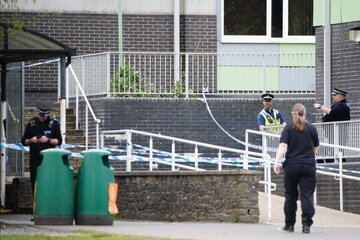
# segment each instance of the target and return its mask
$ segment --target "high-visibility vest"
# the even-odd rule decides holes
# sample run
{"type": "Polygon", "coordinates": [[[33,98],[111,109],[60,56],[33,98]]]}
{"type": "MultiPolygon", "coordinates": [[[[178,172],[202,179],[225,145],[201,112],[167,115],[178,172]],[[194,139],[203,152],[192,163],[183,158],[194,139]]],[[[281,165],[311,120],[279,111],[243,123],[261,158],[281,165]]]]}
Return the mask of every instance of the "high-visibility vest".
{"type": "Polygon", "coordinates": [[[274,117],[273,117],[264,109],[258,114],[263,116],[265,120],[265,126],[280,126],[281,124],[280,115],[278,110],[274,109],[273,108],[274,117]]]}

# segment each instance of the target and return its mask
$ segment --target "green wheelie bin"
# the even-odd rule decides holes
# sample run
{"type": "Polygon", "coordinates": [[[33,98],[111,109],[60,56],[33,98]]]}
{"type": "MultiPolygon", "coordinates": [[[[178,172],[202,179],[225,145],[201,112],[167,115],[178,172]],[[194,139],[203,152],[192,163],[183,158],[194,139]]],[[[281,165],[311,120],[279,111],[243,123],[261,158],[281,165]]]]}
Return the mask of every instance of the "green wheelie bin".
{"type": "Polygon", "coordinates": [[[114,183],[114,175],[113,170],[110,165],[109,158],[110,152],[101,150],[97,150],[88,150],[81,152],[84,158],[81,166],[78,172],[76,191],[76,196],[75,223],[78,225],[113,225],[113,215],[109,213],[109,187],[110,183],[114,183]]]}
{"type": "Polygon", "coordinates": [[[69,163],[68,157],[72,152],[62,149],[48,149],[40,152],[43,158],[41,164],[38,168],[37,173],[35,192],[35,198],[34,225],[72,225],[74,217],[74,199],[75,195],[74,186],[74,175],[73,170],[69,163]]]}

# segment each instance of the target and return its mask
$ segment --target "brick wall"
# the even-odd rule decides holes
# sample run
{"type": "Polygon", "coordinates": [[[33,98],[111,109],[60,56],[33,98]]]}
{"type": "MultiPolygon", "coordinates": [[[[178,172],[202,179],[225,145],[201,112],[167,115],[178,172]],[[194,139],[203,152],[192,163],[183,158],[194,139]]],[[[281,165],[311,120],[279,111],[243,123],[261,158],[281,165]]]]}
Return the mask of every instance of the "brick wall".
{"type": "MultiPolygon", "coordinates": [[[[351,42],[349,39],[349,29],[359,26],[360,22],[352,22],[343,24],[331,25],[331,87],[337,87],[348,91],[347,100],[352,104],[350,105],[351,111],[351,119],[360,119],[360,96],[359,98],[360,87],[359,83],[360,77],[360,47],[359,43],[351,42]]],[[[317,102],[323,102],[323,50],[323,28],[316,28],[316,84],[317,102]]],[[[320,114],[318,116],[320,119],[320,114]]]]}
{"type": "MultiPolygon", "coordinates": [[[[32,30],[40,32],[77,50],[77,55],[79,55],[109,51],[118,51],[118,19],[117,14],[88,14],[72,13],[50,14],[44,17],[36,17],[34,24],[30,23],[30,19],[34,19],[39,13],[23,13],[26,27],[32,30]]],[[[123,51],[146,52],[173,52],[173,15],[123,15],[123,51]]],[[[199,52],[216,52],[216,16],[191,16],[181,16],[180,51],[199,52]]],[[[25,79],[25,106],[32,106],[38,101],[49,101],[53,102],[57,101],[57,64],[50,64],[50,65],[34,67],[26,70],[25,79]]],[[[1,19],[9,19],[9,13],[0,13],[1,19]]]]}
{"type": "MultiPolygon", "coordinates": [[[[206,106],[203,102],[195,98],[187,99],[165,98],[102,98],[90,100],[93,108],[98,118],[102,120],[101,130],[130,129],[161,134],[224,146],[236,148],[243,148],[243,146],[228,137],[214,122],[207,111],[206,106]]],[[[214,117],[223,128],[236,138],[244,141],[245,129],[258,129],[257,124],[257,116],[263,107],[260,97],[247,99],[231,98],[207,99],[210,108],[214,117]]],[[[311,107],[315,99],[311,97],[303,98],[279,98],[274,100],[273,107],[281,111],[288,122],[291,120],[290,114],[291,108],[294,104],[299,102],[304,104],[308,111],[308,120],[314,123],[314,109],[311,107]]],[[[91,116],[89,114],[90,134],[91,138],[89,143],[94,144],[95,136],[95,126],[91,116]]],[[[85,127],[85,108],[82,102],[80,108],[81,125],[85,127]]],[[[74,106],[73,102],[70,106],[74,106]]]]}

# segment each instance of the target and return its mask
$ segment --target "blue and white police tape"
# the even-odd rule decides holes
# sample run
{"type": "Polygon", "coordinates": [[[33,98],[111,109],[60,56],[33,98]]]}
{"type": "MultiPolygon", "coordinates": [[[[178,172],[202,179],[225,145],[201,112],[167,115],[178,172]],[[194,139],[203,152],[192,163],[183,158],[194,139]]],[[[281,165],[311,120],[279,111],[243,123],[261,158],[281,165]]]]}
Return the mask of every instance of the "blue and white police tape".
{"type": "MultiPolygon", "coordinates": [[[[329,171],[339,172],[339,169],[335,168],[320,166],[316,166],[317,169],[321,169],[329,171]]],[[[346,173],[356,174],[360,174],[360,171],[352,170],[350,170],[342,169],[341,172],[346,173]]]]}

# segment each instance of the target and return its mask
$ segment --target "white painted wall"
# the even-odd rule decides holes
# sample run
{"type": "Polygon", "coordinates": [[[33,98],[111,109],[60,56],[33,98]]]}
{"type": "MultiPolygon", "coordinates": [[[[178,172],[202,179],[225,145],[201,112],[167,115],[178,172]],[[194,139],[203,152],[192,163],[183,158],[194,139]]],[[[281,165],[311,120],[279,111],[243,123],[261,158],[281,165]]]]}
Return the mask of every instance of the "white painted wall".
{"type": "MultiPolygon", "coordinates": [[[[169,15],[173,14],[173,0],[123,0],[123,13],[126,14],[165,14],[169,15]]],[[[216,11],[215,4],[217,0],[180,0],[181,4],[181,14],[192,15],[215,15],[216,11]]]]}
{"type": "Polygon", "coordinates": [[[18,4],[19,8],[23,11],[30,12],[54,12],[63,13],[67,12],[71,13],[75,12],[84,13],[90,13],[117,14],[118,6],[118,0],[36,0],[35,3],[31,0],[18,0],[18,4]]]}
{"type": "MultiPolygon", "coordinates": [[[[32,0],[18,0],[18,6],[22,11],[31,12],[58,12],[63,13],[68,12],[91,13],[100,13],[117,14],[119,0],[36,0],[34,4],[32,0]]],[[[122,2],[124,14],[136,14],[159,15],[173,15],[173,0],[121,0],[122,2]]],[[[216,15],[216,1],[220,0],[181,0],[181,14],[192,15],[216,15]]]]}

